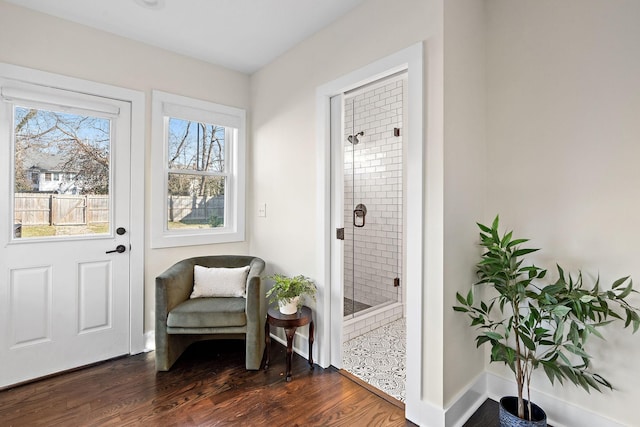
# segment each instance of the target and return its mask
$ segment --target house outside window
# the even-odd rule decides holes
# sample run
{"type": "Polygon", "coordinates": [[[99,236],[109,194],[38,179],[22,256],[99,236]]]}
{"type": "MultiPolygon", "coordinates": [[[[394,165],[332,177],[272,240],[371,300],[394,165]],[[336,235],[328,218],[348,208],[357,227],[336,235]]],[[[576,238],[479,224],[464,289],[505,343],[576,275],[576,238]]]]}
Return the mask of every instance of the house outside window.
{"type": "Polygon", "coordinates": [[[152,247],[169,247],[240,241],[244,240],[245,190],[245,114],[244,110],[158,91],[154,91],[152,105],[152,207],[152,247]]]}

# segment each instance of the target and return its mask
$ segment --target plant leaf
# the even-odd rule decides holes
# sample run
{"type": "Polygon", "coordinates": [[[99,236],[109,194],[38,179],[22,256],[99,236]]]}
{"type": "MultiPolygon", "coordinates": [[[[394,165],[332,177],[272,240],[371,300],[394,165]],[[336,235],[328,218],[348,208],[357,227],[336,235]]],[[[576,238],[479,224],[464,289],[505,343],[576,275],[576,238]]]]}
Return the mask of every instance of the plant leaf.
{"type": "Polygon", "coordinates": [[[571,308],[564,306],[556,306],[552,308],[551,313],[561,318],[565,317],[571,310],[571,308]]]}
{"type": "Polygon", "coordinates": [[[611,288],[614,289],[618,288],[621,285],[630,277],[628,276],[617,279],[612,285],[611,288]]]}
{"type": "Polygon", "coordinates": [[[564,345],[565,348],[569,351],[581,357],[588,358],[592,357],[590,356],[581,348],[575,345],[569,343],[564,345]]]}
{"type": "Polygon", "coordinates": [[[627,297],[631,292],[633,290],[632,283],[629,283],[629,284],[621,294],[619,294],[617,298],[619,299],[623,299],[627,297]]]}
{"type": "Polygon", "coordinates": [[[506,247],[508,249],[514,246],[516,246],[520,244],[525,243],[529,241],[529,239],[516,239],[509,242],[506,247]]]}
{"type": "Polygon", "coordinates": [[[604,340],[604,337],[593,325],[587,324],[585,326],[588,331],[594,335],[595,335],[601,339],[604,340]]]}
{"type": "Polygon", "coordinates": [[[504,235],[500,243],[502,246],[506,246],[511,241],[512,233],[513,235],[512,230],[504,235]]]}
{"type": "Polygon", "coordinates": [[[535,351],[536,347],[535,344],[528,336],[524,335],[520,335],[519,337],[527,348],[533,351],[535,351]]]}
{"type": "Polygon", "coordinates": [[[459,293],[457,291],[456,296],[456,298],[460,304],[465,305],[467,305],[467,303],[463,296],[459,293]]]}
{"type": "Polygon", "coordinates": [[[480,229],[481,230],[486,233],[490,233],[491,231],[491,229],[485,225],[478,223],[476,223],[477,225],[480,229]]]}
{"type": "Polygon", "coordinates": [[[494,332],[486,332],[483,334],[489,338],[489,339],[497,341],[503,339],[503,336],[498,333],[494,332]]]}
{"type": "Polygon", "coordinates": [[[540,249],[530,249],[526,248],[528,249],[518,249],[513,252],[513,256],[516,257],[522,256],[524,255],[538,251],[540,249]]]}

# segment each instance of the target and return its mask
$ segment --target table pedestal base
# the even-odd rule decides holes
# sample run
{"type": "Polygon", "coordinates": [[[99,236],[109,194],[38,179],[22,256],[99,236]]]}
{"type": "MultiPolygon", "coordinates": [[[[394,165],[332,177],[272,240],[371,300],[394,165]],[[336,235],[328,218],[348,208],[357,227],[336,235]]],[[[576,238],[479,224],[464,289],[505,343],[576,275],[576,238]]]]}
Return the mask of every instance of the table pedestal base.
{"type": "Polygon", "coordinates": [[[293,341],[297,327],[309,324],[309,360],[310,369],[314,369],[312,351],[314,339],[314,324],[312,318],[312,313],[309,307],[303,306],[297,313],[289,315],[282,314],[278,310],[269,308],[265,325],[265,362],[264,369],[268,370],[270,359],[270,346],[271,342],[270,331],[270,326],[283,327],[287,340],[286,367],[286,382],[291,381],[291,366],[293,351],[293,341]]]}

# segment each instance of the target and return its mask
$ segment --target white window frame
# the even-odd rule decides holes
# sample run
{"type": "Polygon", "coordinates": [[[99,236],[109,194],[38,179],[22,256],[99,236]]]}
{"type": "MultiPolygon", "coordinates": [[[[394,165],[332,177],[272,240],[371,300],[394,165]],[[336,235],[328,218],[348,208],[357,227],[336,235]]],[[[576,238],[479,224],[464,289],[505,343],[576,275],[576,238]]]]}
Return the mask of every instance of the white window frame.
{"type": "Polygon", "coordinates": [[[151,248],[157,248],[186,246],[245,241],[245,197],[246,145],[246,110],[164,92],[152,90],[152,125],[151,174],[152,207],[151,214],[151,248]],[[225,223],[223,227],[200,229],[168,230],[167,186],[169,170],[168,165],[168,137],[167,133],[169,118],[174,118],[224,126],[228,136],[230,128],[235,129],[234,137],[225,142],[225,161],[228,161],[228,173],[225,185],[225,223]]]}

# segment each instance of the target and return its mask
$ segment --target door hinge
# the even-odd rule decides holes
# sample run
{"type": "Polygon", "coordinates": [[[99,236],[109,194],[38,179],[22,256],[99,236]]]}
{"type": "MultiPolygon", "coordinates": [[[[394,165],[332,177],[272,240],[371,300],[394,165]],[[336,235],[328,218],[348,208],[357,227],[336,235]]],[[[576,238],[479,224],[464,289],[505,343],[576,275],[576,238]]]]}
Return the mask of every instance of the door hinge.
{"type": "Polygon", "coordinates": [[[393,281],[394,287],[399,287],[400,285],[400,278],[396,277],[393,281]]]}
{"type": "Polygon", "coordinates": [[[339,240],[344,240],[344,228],[337,228],[336,231],[336,238],[339,240]]]}

